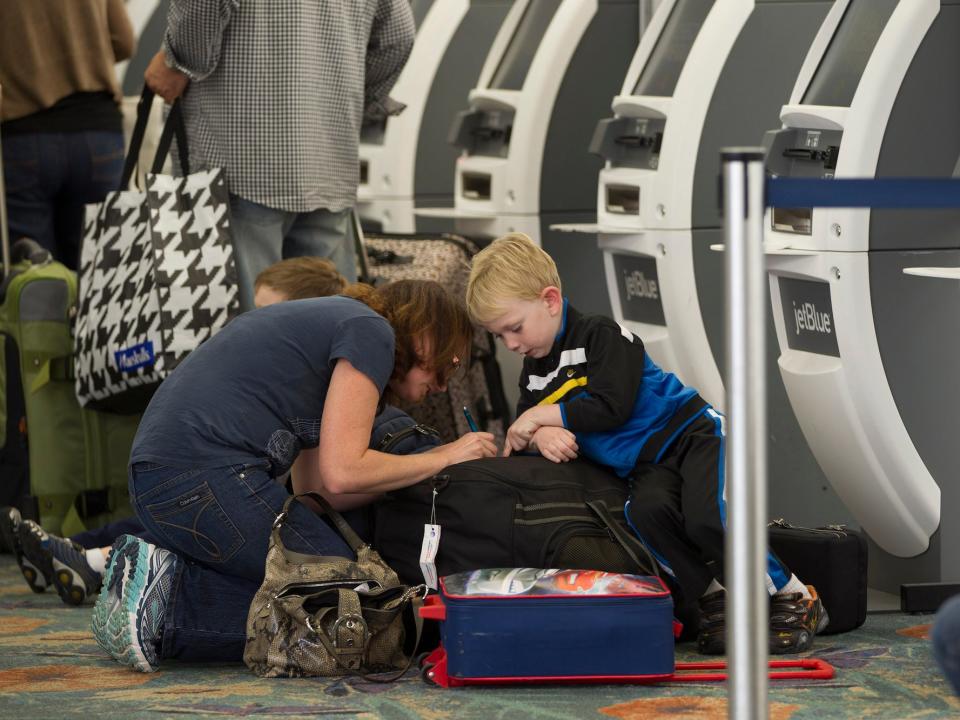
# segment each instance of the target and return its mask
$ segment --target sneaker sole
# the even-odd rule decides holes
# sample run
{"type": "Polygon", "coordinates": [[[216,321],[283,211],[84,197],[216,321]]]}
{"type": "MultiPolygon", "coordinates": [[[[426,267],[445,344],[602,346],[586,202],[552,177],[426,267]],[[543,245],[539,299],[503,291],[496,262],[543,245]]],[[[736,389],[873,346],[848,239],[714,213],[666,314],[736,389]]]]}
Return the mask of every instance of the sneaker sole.
{"type": "Polygon", "coordinates": [[[75,606],[81,605],[96,592],[97,588],[88,588],[81,575],[68,565],[53,557],[52,562],[54,572],[53,577],[55,588],[64,603],[75,606]]]}
{"type": "Polygon", "coordinates": [[[27,525],[21,523],[18,534],[21,554],[19,565],[24,577],[34,592],[41,593],[52,583],[53,574],[52,556],[43,546],[40,538],[28,529],[27,525]]]}
{"type": "Polygon", "coordinates": [[[157,668],[144,656],[136,637],[136,622],[138,605],[145,589],[148,572],[148,552],[146,546],[130,536],[125,536],[124,544],[113,548],[112,555],[125,550],[132,543],[137,543],[138,552],[135,557],[127,559],[119,604],[115,606],[109,590],[109,579],[112,575],[113,556],[109,559],[110,566],[106,574],[92,615],[91,628],[100,647],[120,663],[142,672],[154,672],[157,668]]]}

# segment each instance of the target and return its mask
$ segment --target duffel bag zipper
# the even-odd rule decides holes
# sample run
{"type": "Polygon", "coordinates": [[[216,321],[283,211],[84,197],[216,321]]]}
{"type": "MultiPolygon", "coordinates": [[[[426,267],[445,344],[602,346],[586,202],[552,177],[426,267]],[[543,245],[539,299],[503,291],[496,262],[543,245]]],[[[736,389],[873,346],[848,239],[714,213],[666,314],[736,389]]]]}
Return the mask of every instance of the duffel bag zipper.
{"type": "Polygon", "coordinates": [[[827,534],[842,537],[848,534],[846,526],[841,524],[832,524],[817,528],[811,528],[802,526],[798,526],[788,523],[783,518],[779,518],[768,523],[768,527],[777,527],[783,529],[790,529],[803,531],[818,534],[827,534]]]}

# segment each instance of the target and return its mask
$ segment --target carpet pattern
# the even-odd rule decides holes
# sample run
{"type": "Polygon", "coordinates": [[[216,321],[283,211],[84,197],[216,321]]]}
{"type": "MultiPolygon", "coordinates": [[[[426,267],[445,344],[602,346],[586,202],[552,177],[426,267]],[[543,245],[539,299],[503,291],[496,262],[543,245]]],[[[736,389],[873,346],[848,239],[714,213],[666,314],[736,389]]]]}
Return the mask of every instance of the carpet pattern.
{"type": "MultiPolygon", "coordinates": [[[[290,718],[308,717],[401,720],[514,720],[518,718],[569,720],[637,720],[649,718],[726,718],[726,686],[715,682],[632,686],[619,685],[441,689],[425,684],[415,672],[389,686],[352,678],[282,680],[257,678],[242,665],[194,665],[167,663],[155,674],[139,674],[120,667],[101,652],[89,630],[90,609],[64,606],[52,590],[37,595],[30,591],[9,554],[0,556],[0,718],[154,718],[217,717],[290,718]]],[[[870,615],[865,626],[852,633],[819,638],[812,654],[835,665],[837,675],[829,681],[771,681],[769,717],[773,720],[848,720],[887,719],[906,720],[960,717],[960,704],[935,666],[928,637],[931,616],[870,615]]],[[[688,643],[677,647],[677,661],[702,660],[688,643]]]]}

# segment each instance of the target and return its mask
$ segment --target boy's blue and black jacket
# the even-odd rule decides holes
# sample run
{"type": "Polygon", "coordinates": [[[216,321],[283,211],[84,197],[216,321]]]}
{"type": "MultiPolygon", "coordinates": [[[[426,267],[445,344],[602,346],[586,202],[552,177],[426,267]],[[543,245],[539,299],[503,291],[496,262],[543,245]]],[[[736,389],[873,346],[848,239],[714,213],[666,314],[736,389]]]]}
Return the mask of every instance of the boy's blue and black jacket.
{"type": "Polygon", "coordinates": [[[582,316],[565,298],[562,325],[550,353],[544,358],[525,358],[520,381],[521,394],[516,415],[537,404],[559,404],[565,427],[575,434],[582,454],[595,461],[612,467],[619,476],[626,477],[639,462],[655,462],[692,421],[704,413],[709,406],[693,388],[685,387],[677,377],[660,369],[647,355],[640,339],[611,319],[601,316],[582,316]]]}

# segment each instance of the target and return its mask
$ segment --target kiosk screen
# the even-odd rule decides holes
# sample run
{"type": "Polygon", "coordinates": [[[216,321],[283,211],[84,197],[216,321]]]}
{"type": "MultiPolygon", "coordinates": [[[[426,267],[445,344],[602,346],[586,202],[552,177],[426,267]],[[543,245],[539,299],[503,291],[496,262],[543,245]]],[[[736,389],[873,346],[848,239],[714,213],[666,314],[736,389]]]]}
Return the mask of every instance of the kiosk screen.
{"type": "Polygon", "coordinates": [[[809,85],[801,101],[802,104],[828,106],[849,107],[867,63],[886,24],[900,0],[851,0],[809,85]]]}
{"type": "Polygon", "coordinates": [[[530,0],[492,77],[490,87],[494,89],[521,90],[530,66],[549,25],[563,0],[530,0]]]}
{"type": "Polygon", "coordinates": [[[672,96],[681,71],[688,54],[715,0],[677,0],[633,90],[633,95],[672,96]]]}
{"type": "Polygon", "coordinates": [[[415,23],[415,27],[419,30],[426,16],[434,2],[434,0],[411,0],[411,7],[415,23]]]}

